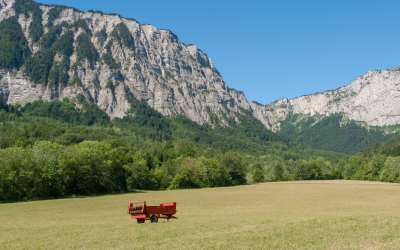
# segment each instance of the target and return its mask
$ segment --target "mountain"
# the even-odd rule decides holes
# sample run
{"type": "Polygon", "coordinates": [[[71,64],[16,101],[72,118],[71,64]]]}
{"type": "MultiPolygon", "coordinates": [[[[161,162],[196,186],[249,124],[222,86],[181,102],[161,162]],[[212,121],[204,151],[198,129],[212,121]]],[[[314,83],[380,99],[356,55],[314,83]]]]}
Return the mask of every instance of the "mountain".
{"type": "Polygon", "coordinates": [[[399,137],[393,137],[384,145],[375,142],[385,141],[398,130],[397,117],[398,70],[374,71],[356,79],[355,83],[337,90],[296,98],[292,100],[283,99],[266,106],[255,103],[248,103],[243,93],[228,87],[208,56],[195,46],[181,43],[171,31],[158,29],[118,15],[92,11],[85,13],[70,7],[39,4],[30,0],[0,0],[0,202],[110,193],[132,192],[138,189],[153,190],[226,186],[266,181],[325,179],[358,179],[400,182],[399,158],[400,154],[399,137]],[[359,152],[364,147],[368,148],[356,155],[351,156],[323,150],[351,153],[359,152]]]}
{"type": "Polygon", "coordinates": [[[298,97],[290,100],[284,98],[264,106],[255,102],[251,103],[254,116],[261,121],[268,128],[292,139],[304,142],[318,148],[340,152],[355,153],[367,146],[373,146],[375,142],[383,142],[400,130],[400,109],[400,68],[370,71],[361,77],[357,77],[353,83],[335,90],[298,97]]]}
{"type": "Polygon", "coordinates": [[[112,117],[123,117],[130,106],[125,95],[130,95],[152,107],[167,117],[183,114],[195,122],[202,124],[210,121],[210,117],[214,116],[224,123],[224,117],[235,117],[234,112],[251,111],[250,105],[242,92],[231,89],[227,86],[210,58],[194,45],[189,45],[179,42],[178,37],[169,30],[161,30],[150,25],[142,24],[133,19],[127,19],[115,14],[105,14],[100,11],[84,13],[71,7],[42,5],[29,0],[0,0],[1,42],[9,47],[18,47],[19,51],[13,54],[6,51],[1,51],[0,57],[7,61],[0,62],[0,93],[10,103],[24,103],[39,99],[50,101],[82,94],[112,117]],[[15,26],[14,37],[7,36],[10,32],[10,25],[15,26]]]}
{"type": "Polygon", "coordinates": [[[400,111],[398,108],[400,105],[400,68],[385,70],[375,70],[367,72],[364,76],[356,78],[354,82],[348,85],[335,90],[298,97],[290,100],[284,98],[265,106],[254,103],[251,104],[255,117],[262,121],[265,126],[271,130],[276,131],[280,129],[280,122],[286,119],[289,114],[298,114],[314,116],[318,114],[326,116],[333,114],[342,113],[350,120],[354,120],[366,125],[375,126],[384,126],[400,124],[400,111]]]}
{"type": "MultiPolygon", "coordinates": [[[[81,126],[113,126],[116,130],[127,129],[129,134],[142,140],[173,141],[183,138],[207,148],[223,149],[255,154],[272,151],[289,159],[300,159],[302,155],[320,155],[326,153],[313,151],[310,147],[294,143],[265,128],[252,114],[252,110],[243,93],[228,87],[208,56],[193,45],[187,45],[179,42],[177,36],[168,30],[160,30],[150,25],[142,24],[133,19],[127,19],[115,14],[107,14],[97,11],[82,12],[73,8],[55,5],[51,6],[40,4],[30,0],[0,0],[0,95],[9,104],[14,104],[25,117],[37,117],[55,120],[81,126]],[[84,112],[75,115],[75,109],[84,112]],[[106,119],[113,118],[112,124],[106,119]],[[292,154],[288,150],[296,153],[292,154]]],[[[28,136],[21,145],[28,145],[37,139],[30,140],[28,136]]],[[[8,147],[20,142],[4,143],[8,147]]],[[[5,138],[9,136],[0,134],[5,138]]]]}
{"type": "Polygon", "coordinates": [[[383,142],[398,130],[396,124],[400,123],[398,114],[399,70],[371,71],[355,80],[352,84],[333,91],[298,97],[291,100],[284,98],[265,106],[255,102],[249,103],[243,92],[228,87],[210,58],[194,45],[189,45],[179,42],[178,37],[169,30],[161,30],[150,25],[142,24],[131,18],[124,18],[117,14],[108,14],[98,11],[90,11],[86,13],[70,7],[55,5],[43,5],[30,0],[0,0],[0,96],[7,100],[8,104],[24,105],[35,100],[53,101],[82,96],[89,102],[94,104],[113,118],[121,118],[126,116],[132,104],[132,100],[140,100],[166,117],[186,116],[196,123],[227,127],[232,126],[232,122],[241,123],[246,120],[253,122],[254,116],[267,128],[289,138],[328,150],[346,153],[354,153],[366,146],[372,146],[376,141],[383,142]],[[335,126],[320,126],[333,119],[332,114],[339,115],[341,119],[334,119],[335,126]],[[335,130],[329,136],[336,141],[325,139],[327,127],[330,131],[335,130]],[[339,140],[344,136],[353,143],[345,143],[339,140]]]}
{"type": "Polygon", "coordinates": [[[337,173],[331,174],[331,168],[341,160],[348,159],[346,155],[314,149],[307,145],[290,141],[265,128],[260,121],[249,115],[241,119],[240,124],[231,119],[229,128],[217,125],[213,128],[207,124],[200,125],[184,116],[165,117],[145,103],[129,98],[131,107],[122,119],[117,117],[111,120],[109,116],[95,104],[87,102],[81,94],[75,98],[50,101],[37,100],[22,106],[6,104],[4,99],[0,97],[0,202],[96,194],[130,192],[138,189],[151,190],[228,186],[247,183],[285,179],[310,178],[316,179],[337,177],[337,173]],[[306,168],[307,173],[295,170],[297,166],[301,166],[305,162],[314,162],[311,169],[306,168]],[[274,167],[277,163],[282,171],[279,178],[274,177],[274,167]]]}

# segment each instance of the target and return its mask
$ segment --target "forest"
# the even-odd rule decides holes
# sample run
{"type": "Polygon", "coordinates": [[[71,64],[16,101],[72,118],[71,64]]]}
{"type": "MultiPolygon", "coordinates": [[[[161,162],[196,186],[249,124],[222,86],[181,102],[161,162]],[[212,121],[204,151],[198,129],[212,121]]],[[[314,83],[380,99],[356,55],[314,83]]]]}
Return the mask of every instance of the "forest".
{"type": "Polygon", "coordinates": [[[354,121],[346,119],[343,113],[336,113],[328,116],[318,115],[313,116],[296,114],[289,114],[287,118],[281,122],[281,128],[278,134],[280,135],[296,141],[305,143],[319,149],[350,154],[355,154],[367,147],[372,147],[377,142],[383,143],[394,135],[393,129],[398,129],[398,125],[393,125],[389,133],[385,132],[390,128],[380,127],[363,126],[354,121]]]}
{"type": "Polygon", "coordinates": [[[400,137],[395,136],[383,144],[377,143],[372,147],[368,147],[356,155],[349,155],[314,149],[305,144],[294,142],[279,136],[264,128],[258,120],[242,114],[241,123],[232,123],[230,127],[200,125],[182,116],[167,119],[146,104],[130,97],[131,107],[126,117],[111,119],[107,114],[81,96],[71,99],[65,98],[61,101],[48,102],[40,100],[29,103],[22,107],[6,104],[5,100],[1,99],[0,112],[0,200],[4,202],[101,194],[131,192],[137,190],[156,190],[227,186],[269,181],[330,179],[346,179],[400,182],[400,137]]]}
{"type": "MultiPolygon", "coordinates": [[[[112,119],[92,101],[80,94],[70,99],[47,101],[39,100],[23,104],[7,104],[6,100],[0,97],[0,201],[4,202],[129,192],[140,190],[157,190],[214,187],[250,184],[260,182],[297,180],[348,179],[393,182],[400,182],[400,137],[374,129],[369,130],[351,121],[344,124],[342,113],[325,117],[310,117],[303,119],[297,115],[291,115],[281,123],[281,130],[278,134],[269,130],[247,110],[241,109],[233,115],[236,119],[223,115],[224,123],[208,109],[210,124],[200,125],[181,114],[168,118],[134,97],[126,85],[125,97],[131,105],[123,118],[112,119]]],[[[21,70],[31,81],[49,89],[60,89],[70,86],[83,86],[80,77],[68,73],[86,61],[90,66],[96,62],[102,63],[110,69],[117,69],[121,67],[112,56],[111,49],[113,45],[134,49],[135,39],[122,22],[113,29],[101,57],[89,37],[93,36],[104,44],[108,36],[104,29],[92,35],[85,20],[81,19],[73,23],[54,23],[65,6],[56,6],[48,12],[48,21],[44,27],[40,5],[30,0],[15,0],[14,7],[18,13],[33,17],[28,27],[29,39],[37,43],[37,52],[31,55],[27,40],[16,17],[5,19],[0,24],[0,68],[10,71],[21,70]],[[70,58],[75,52],[77,60],[71,65],[70,58]],[[74,39],[74,34],[79,28],[82,32],[74,39]]],[[[110,79],[105,86],[113,93],[118,82],[110,79]]],[[[92,83],[99,88],[99,81],[95,76],[92,83]]]]}

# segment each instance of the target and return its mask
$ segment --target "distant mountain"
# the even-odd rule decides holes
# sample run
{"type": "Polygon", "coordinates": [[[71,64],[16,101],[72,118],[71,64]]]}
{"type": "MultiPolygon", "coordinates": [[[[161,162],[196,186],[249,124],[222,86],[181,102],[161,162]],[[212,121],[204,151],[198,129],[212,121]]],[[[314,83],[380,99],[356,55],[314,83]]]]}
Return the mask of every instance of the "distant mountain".
{"type": "Polygon", "coordinates": [[[386,70],[376,70],[367,72],[364,76],[356,78],[354,82],[344,87],[331,91],[298,97],[290,100],[284,98],[265,106],[252,102],[251,107],[253,108],[255,117],[262,121],[265,126],[271,130],[276,131],[280,129],[280,122],[286,119],[289,114],[298,114],[314,116],[319,115],[328,116],[332,114],[343,113],[346,118],[360,122],[365,125],[378,126],[384,126],[400,124],[400,68],[386,70]]]}
{"type": "Polygon", "coordinates": [[[70,7],[55,5],[43,5],[30,0],[0,0],[0,96],[7,100],[8,104],[24,104],[39,99],[49,101],[82,96],[88,101],[96,105],[111,117],[125,117],[131,106],[132,98],[148,105],[166,117],[185,116],[199,124],[228,127],[233,123],[253,122],[253,115],[267,128],[295,140],[301,141],[317,147],[339,152],[355,152],[378,141],[382,142],[398,131],[396,124],[400,123],[400,114],[397,108],[400,103],[400,71],[396,69],[381,71],[370,71],[362,77],[357,78],[354,83],[339,89],[296,98],[289,100],[285,98],[265,106],[255,102],[249,104],[243,92],[232,89],[227,86],[210,58],[194,45],[189,45],[179,42],[178,37],[169,30],[161,30],[150,25],[142,24],[134,19],[124,18],[117,14],[106,14],[99,11],[90,11],[86,13],[70,7]],[[337,125],[329,128],[336,130],[329,136],[336,139],[335,143],[325,139],[326,129],[313,126],[319,123],[319,127],[332,119],[328,119],[331,114],[339,114],[342,118],[333,122],[337,125]],[[343,143],[339,141],[343,136],[355,143],[354,146],[342,147],[343,143]],[[353,123],[350,138],[348,131],[344,134],[342,127],[353,123]]]}
{"type": "Polygon", "coordinates": [[[255,117],[261,121],[268,128],[292,139],[304,142],[318,148],[340,152],[355,153],[367,146],[373,146],[375,142],[384,142],[400,130],[400,78],[400,68],[380,71],[376,70],[367,72],[364,76],[356,78],[354,82],[344,87],[331,91],[303,96],[289,100],[285,98],[264,106],[254,102],[251,105],[255,117]]]}

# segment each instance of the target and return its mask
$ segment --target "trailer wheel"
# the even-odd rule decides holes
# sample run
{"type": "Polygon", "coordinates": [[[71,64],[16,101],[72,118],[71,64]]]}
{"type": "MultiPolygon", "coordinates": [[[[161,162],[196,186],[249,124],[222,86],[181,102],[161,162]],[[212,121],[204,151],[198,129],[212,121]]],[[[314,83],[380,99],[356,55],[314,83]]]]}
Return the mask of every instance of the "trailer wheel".
{"type": "Polygon", "coordinates": [[[145,220],[141,219],[137,219],[137,223],[140,224],[145,222],[145,220]]]}
{"type": "Polygon", "coordinates": [[[156,224],[158,221],[158,216],[156,214],[152,214],[154,215],[151,215],[150,219],[151,223],[155,222],[156,224]]]}

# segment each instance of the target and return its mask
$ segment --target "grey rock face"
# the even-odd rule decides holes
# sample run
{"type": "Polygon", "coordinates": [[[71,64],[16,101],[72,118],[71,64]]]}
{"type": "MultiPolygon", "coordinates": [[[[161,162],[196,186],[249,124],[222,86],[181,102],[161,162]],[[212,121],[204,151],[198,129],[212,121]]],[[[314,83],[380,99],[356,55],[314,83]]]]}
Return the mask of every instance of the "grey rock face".
{"type": "MultiPolygon", "coordinates": [[[[285,119],[289,113],[298,114],[319,114],[328,115],[342,111],[350,119],[380,126],[400,123],[400,71],[397,69],[381,71],[370,71],[362,77],[358,77],[352,84],[336,90],[307,96],[303,96],[289,100],[285,98],[265,106],[255,103],[249,103],[242,92],[228,88],[210,58],[194,45],[186,45],[179,42],[177,36],[168,30],[161,30],[149,25],[144,25],[134,20],[128,20],[115,15],[104,15],[97,13],[85,13],[74,11],[71,7],[62,11],[57,19],[53,21],[53,26],[64,22],[71,24],[84,19],[89,29],[88,34],[98,53],[99,59],[109,51],[118,65],[118,69],[112,69],[101,60],[89,62],[85,59],[79,62],[76,52],[70,58],[71,65],[77,65],[68,72],[70,80],[77,76],[83,84],[63,88],[45,86],[36,82],[31,82],[28,76],[22,71],[9,72],[0,70],[0,95],[10,103],[25,103],[40,99],[49,101],[66,97],[74,97],[80,93],[95,103],[111,117],[123,117],[130,105],[126,98],[127,93],[146,103],[168,118],[181,113],[200,124],[209,122],[210,112],[217,116],[224,125],[224,116],[232,117],[243,109],[249,111],[269,129],[275,131],[280,129],[280,121],[285,119]],[[123,45],[112,39],[112,33],[120,22],[125,24],[134,39],[128,44],[123,45]],[[99,38],[94,35],[103,30],[107,32],[106,36],[99,38]],[[110,80],[114,84],[114,89],[109,87],[110,80]],[[110,46],[106,49],[108,42],[110,46]]],[[[0,21],[16,15],[27,40],[30,53],[35,54],[41,48],[29,38],[29,26],[33,19],[16,12],[12,7],[16,0],[0,0],[0,21]]],[[[50,30],[45,26],[48,22],[48,11],[54,7],[41,6],[43,13],[43,23],[45,34],[50,30]]],[[[74,45],[76,49],[76,38],[85,31],[81,28],[73,29],[75,40],[74,45]]],[[[55,55],[55,61],[63,60],[60,55],[55,55]]]]}
{"type": "MultiPolygon", "coordinates": [[[[8,98],[8,103],[23,103],[41,99],[49,101],[66,97],[72,97],[81,94],[92,100],[111,117],[123,117],[130,106],[125,97],[126,90],[140,101],[145,102],[165,116],[169,117],[182,113],[192,120],[201,124],[208,121],[210,111],[221,117],[221,112],[231,117],[233,113],[226,110],[240,112],[240,108],[252,110],[243,93],[228,88],[219,73],[215,68],[211,59],[194,45],[186,45],[179,42],[177,37],[170,30],[160,30],[150,25],[144,25],[134,20],[129,20],[116,16],[77,12],[72,9],[65,9],[53,23],[55,25],[65,22],[72,24],[80,19],[84,19],[89,26],[91,39],[98,52],[100,57],[106,53],[105,45],[112,39],[111,34],[117,25],[122,22],[126,25],[133,38],[133,42],[127,46],[122,46],[115,41],[111,45],[111,54],[120,68],[111,70],[106,63],[99,61],[92,64],[86,61],[68,72],[71,80],[75,75],[79,77],[83,86],[70,86],[56,89],[33,82],[22,72],[1,72],[0,94],[8,98]],[[94,35],[103,29],[107,32],[107,40],[99,39],[94,35]],[[116,86],[114,92],[105,86],[110,79],[116,86]],[[99,86],[94,86],[95,79],[98,79],[99,86]]],[[[31,21],[31,17],[27,19],[22,15],[18,15],[18,20],[29,43],[30,50],[35,54],[40,48],[29,39],[28,28],[31,21]]],[[[4,0],[0,0],[0,21],[4,19],[17,14],[11,7],[14,1],[9,1],[5,7],[4,0]]],[[[43,13],[43,25],[46,25],[48,18],[47,13],[53,7],[41,6],[43,13]]],[[[74,53],[70,59],[72,66],[76,61],[78,56],[74,53]]],[[[74,32],[75,39],[84,31],[80,28],[74,32]]],[[[57,55],[55,60],[62,60],[57,55]]],[[[50,29],[45,28],[45,34],[50,29]]]]}
{"type": "Polygon", "coordinates": [[[8,99],[9,91],[9,82],[7,76],[7,72],[3,71],[0,71],[0,96],[5,99],[7,100],[8,99]]]}
{"type": "Polygon", "coordinates": [[[15,12],[12,6],[14,4],[15,0],[0,0],[0,21],[2,21],[4,19],[8,18],[12,16],[15,16],[15,12]]]}
{"type": "Polygon", "coordinates": [[[264,106],[253,103],[251,104],[255,117],[263,122],[266,127],[274,131],[279,130],[280,121],[285,119],[289,113],[298,114],[309,114],[312,116],[318,114],[328,115],[336,113],[344,113],[346,117],[352,120],[365,122],[367,125],[378,126],[400,124],[400,68],[380,71],[370,71],[361,77],[357,77],[353,83],[339,89],[311,95],[303,96],[289,100],[285,98],[273,103],[264,106]]]}

